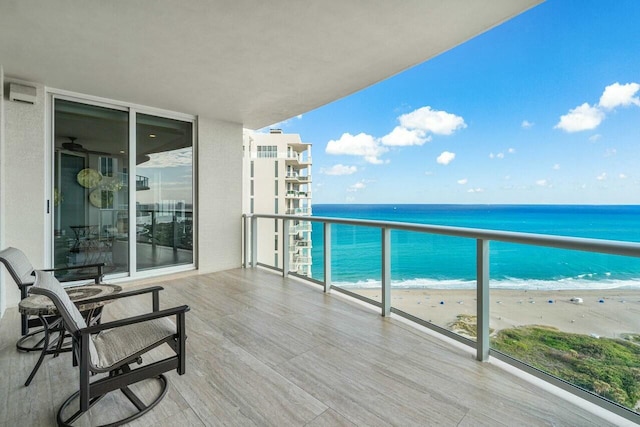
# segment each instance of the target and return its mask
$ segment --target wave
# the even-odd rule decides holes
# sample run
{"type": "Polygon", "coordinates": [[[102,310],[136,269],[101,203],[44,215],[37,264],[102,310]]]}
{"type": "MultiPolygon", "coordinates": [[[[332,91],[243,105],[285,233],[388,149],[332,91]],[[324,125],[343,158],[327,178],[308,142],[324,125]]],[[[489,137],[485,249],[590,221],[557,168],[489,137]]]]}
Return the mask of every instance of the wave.
{"type": "MultiPolygon", "coordinates": [[[[547,279],[531,279],[509,278],[490,280],[490,288],[497,289],[540,290],[567,290],[582,289],[586,290],[635,289],[640,289],[640,277],[636,278],[620,280],[612,279],[594,280],[592,275],[581,275],[573,278],[547,279]]],[[[447,279],[443,280],[424,278],[417,278],[405,280],[392,280],[392,288],[399,289],[476,289],[476,281],[464,279],[447,279]]],[[[349,289],[381,289],[381,280],[368,279],[353,282],[343,281],[334,281],[333,285],[349,289]]]]}

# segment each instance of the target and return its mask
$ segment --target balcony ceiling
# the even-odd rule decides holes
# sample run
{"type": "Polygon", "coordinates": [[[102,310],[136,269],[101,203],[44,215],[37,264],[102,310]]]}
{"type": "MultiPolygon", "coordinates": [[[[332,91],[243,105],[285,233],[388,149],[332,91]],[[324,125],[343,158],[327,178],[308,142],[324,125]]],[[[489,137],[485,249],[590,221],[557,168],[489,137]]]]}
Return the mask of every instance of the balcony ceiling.
{"type": "Polygon", "coordinates": [[[431,58],[538,4],[542,0],[326,0],[313,2],[284,0],[261,1],[247,0],[145,0],[127,1],[75,0],[0,0],[0,62],[7,76],[45,84],[51,87],[240,123],[249,128],[260,128],[308,111],[355,92],[431,58]]]}

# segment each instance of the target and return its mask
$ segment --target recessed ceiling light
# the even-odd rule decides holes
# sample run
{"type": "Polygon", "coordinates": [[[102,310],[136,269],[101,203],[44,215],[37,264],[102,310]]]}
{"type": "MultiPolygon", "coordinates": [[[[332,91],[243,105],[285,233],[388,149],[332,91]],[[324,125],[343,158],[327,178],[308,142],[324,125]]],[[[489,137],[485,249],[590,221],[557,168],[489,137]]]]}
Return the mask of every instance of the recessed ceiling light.
{"type": "Polygon", "coordinates": [[[150,139],[151,138],[155,138],[157,136],[154,134],[149,134],[150,139]]]}
{"type": "Polygon", "coordinates": [[[123,154],[125,153],[125,150],[120,150],[120,153],[123,154]]]}

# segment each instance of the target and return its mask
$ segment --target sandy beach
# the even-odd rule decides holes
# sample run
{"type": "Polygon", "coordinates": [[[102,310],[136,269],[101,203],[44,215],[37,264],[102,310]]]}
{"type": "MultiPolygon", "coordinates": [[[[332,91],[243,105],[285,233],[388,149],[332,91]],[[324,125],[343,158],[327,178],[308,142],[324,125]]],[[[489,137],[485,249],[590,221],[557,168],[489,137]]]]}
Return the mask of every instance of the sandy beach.
{"type": "MultiPolygon", "coordinates": [[[[495,331],[525,325],[545,325],[555,327],[563,331],[603,337],[620,338],[627,334],[640,334],[640,290],[582,290],[560,291],[512,290],[491,290],[490,317],[490,325],[495,331]],[[580,297],[581,302],[570,301],[580,297]]],[[[418,317],[449,329],[459,314],[476,315],[476,299],[475,290],[407,289],[392,289],[392,306],[418,317]]],[[[379,301],[381,291],[366,289],[352,290],[357,293],[379,301]]]]}

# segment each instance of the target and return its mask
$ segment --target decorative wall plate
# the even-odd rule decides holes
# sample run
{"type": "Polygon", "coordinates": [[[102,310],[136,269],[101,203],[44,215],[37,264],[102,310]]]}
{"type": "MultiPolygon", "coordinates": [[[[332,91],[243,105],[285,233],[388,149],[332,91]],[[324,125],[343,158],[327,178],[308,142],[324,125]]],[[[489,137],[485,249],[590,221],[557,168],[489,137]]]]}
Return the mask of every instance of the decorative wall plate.
{"type": "Polygon", "coordinates": [[[112,191],[102,189],[98,187],[98,189],[92,191],[89,196],[90,203],[94,206],[98,208],[111,208],[113,205],[113,199],[114,195],[112,191]]]}
{"type": "Polygon", "coordinates": [[[103,177],[100,172],[94,169],[87,168],[80,171],[77,175],[77,182],[82,186],[86,188],[92,188],[97,186],[101,182],[103,177]]]}

